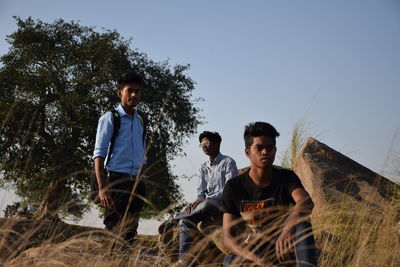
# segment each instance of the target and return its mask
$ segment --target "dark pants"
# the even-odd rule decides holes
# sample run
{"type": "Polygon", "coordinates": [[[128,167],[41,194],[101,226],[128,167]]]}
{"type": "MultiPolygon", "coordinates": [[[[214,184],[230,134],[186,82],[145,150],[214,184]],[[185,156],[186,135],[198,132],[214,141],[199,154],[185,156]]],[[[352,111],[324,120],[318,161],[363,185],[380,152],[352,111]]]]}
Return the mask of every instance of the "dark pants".
{"type": "Polygon", "coordinates": [[[220,208],[220,201],[218,200],[207,199],[202,202],[189,214],[180,213],[176,218],[180,219],[179,224],[179,257],[183,258],[188,251],[193,240],[193,231],[196,227],[197,223],[203,220],[209,216],[215,216],[222,215],[220,208]]]}
{"type": "MultiPolygon", "coordinates": [[[[314,237],[312,233],[311,223],[307,221],[299,223],[296,227],[295,232],[293,237],[294,249],[294,254],[291,260],[289,260],[285,263],[281,265],[286,265],[304,267],[317,266],[317,261],[315,243],[314,237]]],[[[264,258],[274,259],[272,263],[280,265],[275,257],[275,244],[271,244],[271,242],[267,242],[262,246],[256,250],[256,254],[261,257],[264,258]]],[[[233,254],[228,254],[224,259],[223,266],[244,266],[246,261],[233,254]]],[[[275,237],[278,238],[279,234],[275,237]]]]}
{"type": "Polygon", "coordinates": [[[113,206],[106,208],[104,222],[104,224],[108,230],[115,232],[123,237],[128,241],[133,241],[133,238],[137,235],[137,231],[139,218],[139,214],[144,205],[143,199],[145,196],[145,186],[143,182],[135,179],[132,180],[128,174],[113,172],[109,172],[109,182],[110,190],[113,201],[113,206]]]}

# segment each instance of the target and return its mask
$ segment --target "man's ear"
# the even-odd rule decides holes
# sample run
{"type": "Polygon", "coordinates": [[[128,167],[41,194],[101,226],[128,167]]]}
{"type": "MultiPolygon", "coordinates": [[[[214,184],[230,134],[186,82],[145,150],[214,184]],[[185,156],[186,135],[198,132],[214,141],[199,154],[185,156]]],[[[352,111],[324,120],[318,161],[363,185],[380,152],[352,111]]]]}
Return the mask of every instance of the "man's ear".
{"type": "Polygon", "coordinates": [[[245,148],[245,153],[248,158],[249,158],[249,149],[245,148]]]}
{"type": "Polygon", "coordinates": [[[122,91],[118,89],[116,92],[117,95],[120,99],[122,96],[122,91]]]}

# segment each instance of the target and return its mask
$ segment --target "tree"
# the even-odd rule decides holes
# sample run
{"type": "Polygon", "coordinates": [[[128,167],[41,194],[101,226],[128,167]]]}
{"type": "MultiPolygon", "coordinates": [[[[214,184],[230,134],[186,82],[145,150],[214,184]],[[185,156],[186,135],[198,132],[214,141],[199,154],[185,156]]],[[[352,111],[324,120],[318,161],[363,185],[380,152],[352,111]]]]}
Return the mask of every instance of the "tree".
{"type": "Polygon", "coordinates": [[[2,153],[0,168],[2,173],[0,187],[11,183],[17,194],[27,201],[41,204],[38,212],[41,217],[52,217],[72,215],[78,219],[90,207],[85,194],[88,190],[89,179],[88,170],[92,163],[92,154],[98,118],[105,112],[115,107],[118,100],[115,93],[116,85],[115,80],[125,71],[134,70],[143,76],[146,84],[141,103],[137,108],[147,123],[150,142],[147,173],[152,184],[148,200],[154,205],[149,205],[149,211],[160,210],[180,199],[182,195],[168,164],[172,158],[182,152],[182,145],[186,137],[193,135],[201,121],[199,110],[194,104],[200,99],[193,99],[194,82],[184,73],[189,69],[188,65],[171,66],[168,62],[156,62],[149,59],[147,55],[130,47],[131,41],[123,38],[115,31],[104,30],[98,33],[93,27],[85,27],[73,22],[66,22],[61,19],[48,23],[29,18],[25,20],[15,17],[18,29],[7,38],[10,48],[7,54],[1,56],[0,77],[0,149],[2,153]]]}

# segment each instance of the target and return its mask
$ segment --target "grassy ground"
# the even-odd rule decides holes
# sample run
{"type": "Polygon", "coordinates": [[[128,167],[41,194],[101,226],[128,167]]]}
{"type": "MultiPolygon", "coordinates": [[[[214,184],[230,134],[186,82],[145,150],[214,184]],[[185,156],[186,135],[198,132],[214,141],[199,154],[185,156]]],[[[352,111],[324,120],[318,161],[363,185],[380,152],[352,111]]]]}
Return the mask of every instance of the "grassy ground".
{"type": "MultiPolygon", "coordinates": [[[[54,225],[29,221],[20,222],[12,219],[4,220],[0,219],[0,254],[1,264],[8,266],[154,266],[172,266],[176,261],[176,251],[177,245],[176,234],[167,248],[159,242],[157,236],[139,236],[137,243],[133,246],[128,246],[119,240],[117,236],[99,229],[89,228],[68,228],[67,224],[54,225]]],[[[330,267],[352,266],[356,267],[367,266],[400,266],[400,191],[399,186],[393,186],[392,193],[388,198],[374,203],[362,201],[357,201],[345,195],[338,197],[339,201],[321,206],[314,210],[312,217],[313,228],[319,254],[319,266],[330,267]]],[[[192,263],[198,263],[202,266],[219,266],[224,255],[209,242],[217,237],[216,233],[204,236],[198,240],[193,251],[192,263]]],[[[285,154],[282,165],[290,169],[304,140],[304,122],[300,122],[294,129],[292,144],[285,154]]],[[[400,179],[400,170],[397,175],[400,179]]]]}
{"type": "MultiPolygon", "coordinates": [[[[377,205],[372,205],[365,202],[359,202],[344,196],[341,202],[333,204],[328,204],[314,213],[312,218],[317,245],[320,252],[319,257],[319,266],[400,266],[400,191],[397,186],[390,198],[377,205]]],[[[119,243],[117,237],[110,235],[89,235],[78,231],[69,237],[65,234],[53,232],[54,237],[48,234],[41,242],[37,240],[40,236],[31,231],[20,233],[9,224],[2,223],[1,228],[3,255],[5,246],[12,247],[5,242],[5,234],[13,234],[15,238],[19,238],[27,242],[19,242],[19,247],[13,247],[12,251],[20,251],[19,256],[15,258],[3,258],[4,266],[171,266],[176,260],[176,255],[174,249],[168,250],[160,246],[156,236],[139,236],[135,246],[129,247],[119,243]],[[25,247],[32,241],[36,241],[32,248],[24,251],[25,247]]],[[[216,248],[209,245],[209,241],[213,236],[206,236],[198,241],[194,253],[193,262],[200,262],[202,266],[217,266],[221,261],[223,256],[216,248]]],[[[176,242],[171,245],[176,248],[176,242]]]]}
{"type": "Polygon", "coordinates": [[[314,219],[314,226],[318,244],[317,245],[321,252],[319,259],[320,266],[400,266],[400,205],[399,190],[397,189],[389,200],[385,200],[383,204],[375,206],[365,202],[357,202],[348,198],[343,198],[343,201],[325,207],[314,219]]]}

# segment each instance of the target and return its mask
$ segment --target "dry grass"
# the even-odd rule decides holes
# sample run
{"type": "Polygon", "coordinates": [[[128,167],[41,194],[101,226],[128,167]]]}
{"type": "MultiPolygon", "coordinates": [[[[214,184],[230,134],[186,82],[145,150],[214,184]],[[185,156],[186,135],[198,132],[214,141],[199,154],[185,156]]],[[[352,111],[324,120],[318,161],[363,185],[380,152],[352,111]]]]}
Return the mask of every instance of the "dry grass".
{"type": "Polygon", "coordinates": [[[281,161],[281,167],[285,168],[292,169],[299,153],[301,148],[305,142],[307,137],[307,127],[308,129],[307,121],[304,119],[300,119],[295,125],[292,130],[290,144],[289,146],[283,153],[281,161]]]}
{"type": "MultiPolygon", "coordinates": [[[[400,266],[400,192],[397,187],[393,192],[392,197],[386,200],[379,206],[357,201],[343,195],[342,201],[332,204],[328,204],[316,210],[312,217],[314,232],[319,252],[319,266],[400,266]]],[[[132,247],[116,242],[117,238],[111,235],[89,235],[81,233],[68,238],[64,242],[60,242],[59,233],[57,242],[49,238],[40,242],[36,243],[34,247],[24,251],[23,247],[31,241],[33,235],[24,234],[19,236],[26,241],[21,243],[21,247],[15,249],[22,251],[17,258],[3,260],[4,266],[159,266],[170,266],[176,261],[176,251],[177,241],[175,237],[168,249],[159,245],[156,236],[139,236],[136,245],[132,247]]],[[[203,266],[216,266],[222,261],[223,253],[217,253],[216,247],[211,247],[209,241],[219,234],[214,232],[199,239],[192,251],[191,263],[199,263],[203,266]]],[[[2,238],[7,231],[16,231],[7,226],[3,225],[1,231],[2,238]]],[[[264,241],[269,235],[265,232],[262,236],[264,241]]],[[[2,246],[6,245],[2,241],[2,246]]]]}
{"type": "MultiPolygon", "coordinates": [[[[139,236],[137,243],[133,246],[127,246],[116,236],[99,229],[91,229],[104,234],[84,234],[80,232],[69,236],[64,233],[49,231],[50,227],[41,235],[32,230],[16,230],[11,219],[9,224],[1,224],[0,229],[0,239],[1,263],[5,266],[150,266],[171,266],[177,261],[177,236],[175,232],[167,245],[159,242],[156,236],[139,236]]],[[[373,204],[357,201],[345,195],[340,196],[341,201],[318,207],[312,214],[313,229],[319,253],[319,266],[329,267],[344,266],[400,266],[400,187],[394,187],[391,197],[373,204]]],[[[220,229],[218,231],[199,237],[191,252],[190,264],[199,264],[203,266],[218,266],[222,261],[224,254],[209,242],[216,240],[221,247],[220,229]]],[[[305,138],[304,130],[305,122],[301,121],[294,127],[291,147],[287,151],[283,160],[285,167],[291,167],[305,138]]],[[[264,240],[272,237],[266,232],[258,236],[264,240]]]]}
{"type": "Polygon", "coordinates": [[[341,202],[324,206],[314,217],[314,226],[317,238],[317,245],[321,252],[319,259],[320,266],[400,266],[400,206],[399,189],[397,188],[391,199],[385,200],[382,205],[378,206],[363,202],[358,202],[344,196],[341,202]]]}

